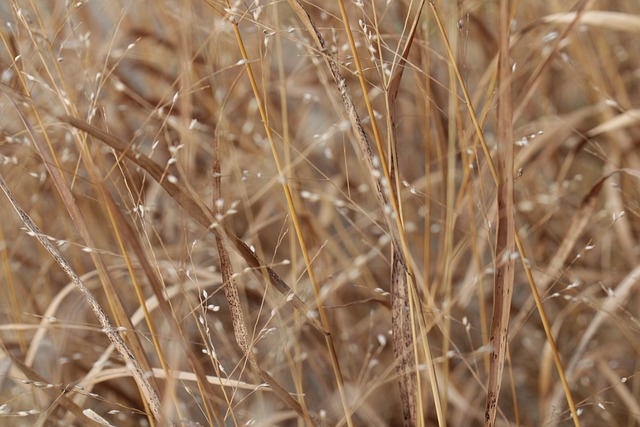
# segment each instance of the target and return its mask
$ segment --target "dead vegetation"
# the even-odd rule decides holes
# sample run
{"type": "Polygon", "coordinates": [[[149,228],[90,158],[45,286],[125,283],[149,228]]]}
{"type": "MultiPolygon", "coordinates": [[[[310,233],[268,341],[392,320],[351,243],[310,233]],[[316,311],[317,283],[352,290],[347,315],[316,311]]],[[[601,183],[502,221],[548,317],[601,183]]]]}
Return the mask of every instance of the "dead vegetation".
{"type": "Polygon", "coordinates": [[[4,425],[323,425],[354,426],[597,425],[628,426],[640,423],[638,257],[639,209],[638,100],[640,7],[632,2],[582,0],[575,3],[394,1],[261,1],[53,2],[11,0],[0,5],[1,33],[0,202],[0,423],[4,425]]]}

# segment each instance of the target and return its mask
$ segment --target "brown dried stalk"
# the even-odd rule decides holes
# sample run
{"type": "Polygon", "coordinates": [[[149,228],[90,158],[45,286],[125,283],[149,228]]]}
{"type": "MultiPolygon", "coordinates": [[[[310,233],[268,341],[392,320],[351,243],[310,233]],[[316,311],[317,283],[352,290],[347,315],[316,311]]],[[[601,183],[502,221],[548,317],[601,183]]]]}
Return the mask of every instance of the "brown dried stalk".
{"type": "Polygon", "coordinates": [[[161,407],[159,398],[139,363],[93,295],[67,261],[33,222],[27,213],[21,208],[0,174],[0,187],[30,232],[50,254],[78,289],[100,322],[103,331],[123,358],[155,418],[161,420],[161,407]]]}
{"type": "MultiPolygon", "coordinates": [[[[417,308],[410,301],[418,301],[412,274],[406,258],[406,246],[403,241],[397,202],[393,195],[391,178],[384,155],[384,151],[378,146],[380,157],[375,160],[371,146],[337,62],[330,53],[325,41],[302,4],[297,0],[288,0],[289,4],[308,31],[309,36],[319,50],[328,67],[340,93],[342,101],[360,150],[360,154],[373,181],[376,199],[381,210],[391,239],[392,249],[392,269],[391,280],[393,347],[399,381],[400,394],[405,425],[410,426],[416,425],[421,416],[418,415],[418,398],[421,394],[417,384],[417,377],[415,372],[416,360],[415,333],[415,323],[411,320],[417,308]],[[390,216],[389,207],[397,214],[395,220],[390,216]]],[[[399,83],[401,74],[396,74],[393,84],[396,90],[399,83]]],[[[354,53],[354,60],[359,63],[358,57],[354,53]]],[[[435,375],[432,375],[432,382],[435,386],[435,375]]],[[[372,124],[375,116],[370,113],[372,124]]],[[[374,133],[378,132],[374,124],[374,133]]],[[[408,41],[409,47],[413,36],[408,41]]],[[[403,54],[408,54],[408,48],[403,54]]],[[[366,98],[366,88],[363,89],[366,98]]]]}
{"type": "Polygon", "coordinates": [[[498,209],[497,237],[495,251],[496,274],[494,278],[493,315],[490,329],[489,342],[491,350],[485,414],[485,427],[491,427],[495,425],[499,396],[507,351],[508,330],[514,279],[515,259],[511,256],[515,251],[515,234],[513,153],[513,118],[511,84],[511,70],[509,54],[510,14],[510,1],[500,0],[498,79],[497,114],[498,166],[497,170],[499,178],[497,199],[498,209]]]}
{"type": "MultiPolygon", "coordinates": [[[[558,373],[564,389],[566,398],[570,408],[575,425],[579,427],[579,421],[576,410],[557,350],[549,325],[531,270],[526,260],[525,252],[520,238],[516,230],[514,229],[513,235],[531,291],[542,322],[548,342],[552,349],[552,352],[558,373]]],[[[498,188],[501,184],[501,179],[494,164],[479,121],[464,80],[457,65],[455,56],[452,50],[445,30],[436,8],[435,2],[429,2],[430,6],[433,12],[434,17],[442,35],[444,41],[448,56],[455,71],[464,96],[469,113],[482,148],[487,160],[488,165],[495,183],[498,188]]],[[[511,116],[511,120],[518,117],[518,111],[514,112],[508,112],[511,116]]],[[[513,177],[513,169],[508,172],[513,177]]],[[[488,396],[488,405],[491,398],[488,396]]]]}

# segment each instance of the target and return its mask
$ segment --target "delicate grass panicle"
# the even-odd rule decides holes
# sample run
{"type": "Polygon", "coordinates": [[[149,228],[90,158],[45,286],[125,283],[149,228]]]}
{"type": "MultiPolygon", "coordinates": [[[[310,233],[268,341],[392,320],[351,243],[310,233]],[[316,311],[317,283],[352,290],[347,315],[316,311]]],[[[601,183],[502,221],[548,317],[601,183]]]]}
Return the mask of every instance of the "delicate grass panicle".
{"type": "Polygon", "coordinates": [[[640,266],[640,202],[640,84],[640,4],[630,1],[523,2],[513,1],[343,0],[310,2],[303,0],[76,1],[8,0],[0,3],[0,200],[0,425],[431,426],[635,425],[640,423],[640,266]]]}

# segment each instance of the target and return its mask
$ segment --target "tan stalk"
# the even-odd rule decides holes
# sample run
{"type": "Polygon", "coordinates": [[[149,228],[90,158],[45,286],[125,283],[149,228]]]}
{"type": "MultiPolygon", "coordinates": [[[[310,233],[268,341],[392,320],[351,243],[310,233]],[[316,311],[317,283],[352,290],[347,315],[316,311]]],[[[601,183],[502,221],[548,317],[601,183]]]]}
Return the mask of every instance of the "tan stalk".
{"type": "MultiPolygon", "coordinates": [[[[579,422],[575,406],[562,364],[560,360],[556,345],[548,323],[546,314],[543,308],[533,276],[529,267],[527,259],[517,230],[514,230],[514,240],[533,295],[536,303],[537,310],[541,318],[545,332],[546,337],[552,349],[557,372],[563,385],[566,399],[572,414],[575,426],[579,426],[579,422]]],[[[500,179],[495,167],[481,127],[477,117],[467,89],[448,41],[448,37],[438,13],[434,2],[429,3],[443,39],[449,59],[453,64],[462,92],[464,96],[471,119],[480,142],[495,183],[498,185],[500,179]]]]}
{"type": "MultiPolygon", "coordinates": [[[[459,102],[458,88],[453,61],[449,61],[447,68],[448,82],[447,117],[447,128],[445,206],[445,224],[443,238],[442,256],[444,260],[444,268],[442,280],[444,294],[443,309],[444,313],[442,354],[443,364],[443,387],[445,391],[449,388],[449,359],[448,355],[451,342],[451,320],[452,296],[452,282],[453,244],[456,220],[455,203],[457,168],[457,142],[460,134],[459,123],[460,109],[458,108],[459,102]]],[[[447,14],[448,18],[447,23],[450,28],[456,28],[458,14],[456,10],[459,6],[452,2],[446,2],[450,9],[447,14]]],[[[458,32],[452,31],[450,41],[451,51],[458,51],[458,32]]],[[[446,391],[442,394],[445,419],[447,415],[448,401],[446,391]]]]}
{"type": "Polygon", "coordinates": [[[517,397],[516,383],[516,379],[513,371],[513,367],[510,348],[509,344],[507,344],[507,358],[508,370],[512,396],[515,424],[517,426],[521,425],[519,407],[517,397]]]}
{"type": "MultiPolygon", "coordinates": [[[[276,54],[278,66],[278,79],[280,83],[280,102],[281,106],[280,113],[282,117],[281,129],[284,146],[284,161],[286,170],[293,170],[292,149],[288,109],[289,109],[284,59],[284,54],[282,46],[282,36],[279,30],[275,35],[276,54]]],[[[293,375],[293,381],[302,408],[305,413],[309,413],[305,397],[303,379],[303,365],[300,357],[302,350],[299,340],[294,340],[293,345],[293,358],[289,357],[291,353],[287,352],[293,375]]],[[[296,249],[296,237],[293,233],[289,233],[289,244],[290,252],[289,257],[291,264],[291,275],[290,282],[293,290],[297,291],[297,276],[299,259],[296,249]]],[[[280,10],[274,9],[273,15],[276,28],[280,28],[280,10]]],[[[301,320],[297,311],[293,312],[295,327],[301,324],[301,320]]]]}
{"type": "Polygon", "coordinates": [[[426,128],[424,145],[426,154],[424,159],[425,177],[425,207],[424,225],[423,246],[424,254],[423,258],[424,280],[424,285],[425,289],[432,289],[432,284],[430,279],[431,265],[431,221],[432,217],[431,206],[432,195],[431,162],[432,160],[431,155],[433,143],[433,139],[431,136],[431,124],[432,110],[431,103],[432,91],[430,71],[431,67],[431,55],[429,47],[429,31],[425,20],[424,28],[422,28],[422,35],[426,42],[427,48],[424,49],[424,71],[426,69],[424,81],[425,90],[424,115],[424,120],[426,128]]]}
{"type": "MultiPolygon", "coordinates": [[[[327,315],[324,309],[320,288],[317,282],[302,230],[291,191],[286,178],[285,171],[281,163],[264,104],[254,76],[249,58],[235,17],[231,16],[229,20],[233,28],[238,45],[260,114],[267,138],[270,144],[274,160],[291,215],[295,230],[304,260],[306,269],[312,286],[322,327],[326,330],[325,339],[330,356],[333,369],[347,423],[351,427],[352,425],[351,412],[344,387],[344,382],[333,340],[327,315]]],[[[226,0],[227,7],[231,10],[231,4],[226,0]]]]}
{"type": "MultiPolygon", "coordinates": [[[[350,27],[348,17],[342,0],[339,0],[339,4],[345,29],[347,35],[357,74],[361,87],[364,101],[366,106],[373,132],[380,164],[384,177],[382,184],[383,188],[388,187],[393,181],[389,168],[389,162],[385,153],[381,136],[378,127],[365,78],[364,73],[350,27]]],[[[397,249],[401,249],[405,257],[409,275],[413,275],[413,269],[410,262],[409,251],[401,220],[402,216],[399,207],[397,197],[388,197],[384,191],[382,194],[386,202],[390,203],[394,214],[395,220],[387,219],[389,223],[388,226],[392,239],[397,241],[402,245],[397,249]],[[393,225],[395,221],[395,228],[393,225]]],[[[388,209],[389,208],[383,208],[383,213],[388,209]]],[[[388,218],[387,213],[384,218],[388,218]]]]}
{"type": "MultiPolygon", "coordinates": [[[[397,154],[398,150],[397,146],[398,142],[396,135],[397,124],[396,115],[396,103],[400,88],[400,84],[408,59],[409,53],[420,24],[425,1],[420,1],[408,33],[406,41],[398,60],[393,62],[391,76],[387,84],[383,71],[382,76],[387,88],[385,99],[387,103],[388,121],[389,148],[391,155],[391,169],[396,172],[391,174],[394,192],[388,196],[398,202],[399,229],[404,230],[402,203],[400,195],[400,184],[398,159],[397,154]]],[[[420,365],[420,354],[418,350],[416,336],[422,337],[422,350],[424,354],[436,411],[436,417],[440,426],[446,425],[446,392],[442,394],[445,402],[441,402],[441,398],[427,334],[428,330],[426,320],[420,306],[417,311],[418,315],[418,322],[411,322],[411,330],[414,349],[414,363],[416,367],[420,365]]],[[[416,283],[423,283],[428,284],[426,280],[418,277],[418,273],[413,271],[417,276],[411,275],[407,277],[408,282],[413,284],[411,291],[414,302],[423,301],[427,308],[435,305],[430,299],[429,286],[425,287],[424,299],[416,292],[416,283]]],[[[422,393],[421,376],[417,374],[416,379],[417,397],[415,402],[407,401],[405,405],[416,405],[417,423],[423,426],[425,410],[423,406],[424,399],[422,393]]],[[[380,37],[378,37],[378,49],[380,53],[380,63],[383,61],[380,37]]],[[[403,28],[403,33],[408,25],[410,14],[407,15],[403,28]]],[[[416,318],[411,305],[411,320],[416,318]]],[[[395,56],[401,48],[399,43],[395,56]]],[[[374,17],[378,18],[374,7],[374,17]]],[[[397,301],[401,295],[395,295],[397,301]]],[[[401,236],[404,241],[403,230],[401,236]]],[[[424,272],[429,272],[428,267],[424,272]]],[[[442,390],[447,390],[445,385],[442,390]]],[[[425,257],[429,253],[427,249],[425,257]]]]}
{"type": "Polygon", "coordinates": [[[497,215],[496,240],[494,256],[495,267],[493,299],[493,312],[489,338],[490,352],[491,352],[484,425],[488,427],[495,426],[497,411],[508,347],[508,332],[515,275],[515,260],[512,255],[515,251],[514,239],[515,229],[513,150],[513,119],[511,83],[511,70],[509,50],[510,18],[510,0],[500,0],[498,42],[499,50],[498,54],[497,135],[497,156],[499,180],[497,184],[497,215]]]}
{"type": "MultiPolygon", "coordinates": [[[[441,410],[435,368],[431,360],[428,339],[425,330],[425,325],[410,264],[406,261],[405,256],[409,254],[403,232],[397,204],[392,196],[392,202],[387,202],[387,196],[390,192],[391,186],[390,174],[382,151],[375,162],[367,136],[338,65],[328,49],[322,36],[306,11],[298,0],[288,0],[289,4],[301,20],[323,57],[329,68],[340,93],[364,162],[376,187],[374,192],[391,238],[393,253],[391,282],[392,308],[393,344],[405,424],[414,425],[418,422],[416,396],[421,395],[417,388],[417,374],[415,363],[419,358],[416,337],[416,329],[420,328],[427,368],[430,376],[438,418],[442,423],[441,410]],[[409,352],[413,352],[413,368],[409,362],[409,352]],[[380,166],[385,171],[384,176],[379,171],[380,166]],[[391,217],[395,211],[395,221],[391,217]],[[413,319],[418,319],[417,326],[413,319]]],[[[381,150],[381,143],[378,139],[378,146],[381,150]]],[[[345,23],[348,32],[350,25],[345,23]]],[[[371,120],[376,120],[372,115],[371,120]]]]}

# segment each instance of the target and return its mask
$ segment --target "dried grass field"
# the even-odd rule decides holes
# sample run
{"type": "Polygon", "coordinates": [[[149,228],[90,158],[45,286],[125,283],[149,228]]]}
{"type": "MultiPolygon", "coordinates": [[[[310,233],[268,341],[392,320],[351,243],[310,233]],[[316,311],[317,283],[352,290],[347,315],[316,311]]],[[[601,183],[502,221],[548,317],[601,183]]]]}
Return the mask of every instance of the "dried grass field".
{"type": "Polygon", "coordinates": [[[77,1],[7,0],[0,4],[0,421],[1,426],[581,426],[640,426],[640,5],[637,1],[399,0],[247,0],[81,0],[77,1]]]}

